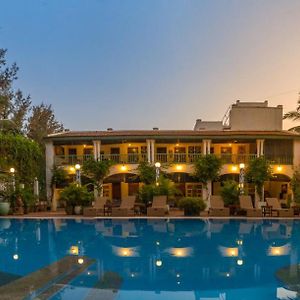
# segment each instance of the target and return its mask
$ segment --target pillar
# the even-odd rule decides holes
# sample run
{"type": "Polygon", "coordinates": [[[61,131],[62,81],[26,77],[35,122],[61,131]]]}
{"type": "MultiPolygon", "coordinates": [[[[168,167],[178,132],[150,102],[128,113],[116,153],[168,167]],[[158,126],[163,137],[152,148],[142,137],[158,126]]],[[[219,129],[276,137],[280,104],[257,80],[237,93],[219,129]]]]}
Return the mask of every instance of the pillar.
{"type": "Polygon", "coordinates": [[[203,155],[210,154],[211,142],[211,140],[203,140],[202,147],[202,153],[203,155]]]}
{"type": "Polygon", "coordinates": [[[155,163],[156,158],[155,157],[155,140],[151,140],[150,142],[151,154],[151,163],[155,163]]]}
{"type": "Polygon", "coordinates": [[[46,141],[45,148],[46,166],[46,190],[47,200],[50,201],[52,200],[52,188],[51,183],[52,179],[52,175],[54,164],[55,155],[53,142],[51,141],[47,142],[46,141]]]}
{"type": "Polygon", "coordinates": [[[258,139],[256,140],[257,148],[257,157],[263,156],[264,154],[264,140],[262,139],[258,139]]]}
{"type": "Polygon", "coordinates": [[[94,159],[96,160],[100,160],[101,158],[101,140],[95,140],[93,141],[93,145],[94,159]]]}
{"type": "Polygon", "coordinates": [[[151,163],[151,140],[146,140],[147,148],[147,162],[150,163],[151,163]]]}

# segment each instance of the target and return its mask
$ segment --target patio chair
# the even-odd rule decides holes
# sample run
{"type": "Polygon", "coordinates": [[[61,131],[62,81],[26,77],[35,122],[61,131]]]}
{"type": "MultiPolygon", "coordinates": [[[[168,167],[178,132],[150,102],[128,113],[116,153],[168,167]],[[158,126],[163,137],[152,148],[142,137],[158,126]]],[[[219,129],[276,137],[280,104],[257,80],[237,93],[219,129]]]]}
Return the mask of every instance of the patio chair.
{"type": "Polygon", "coordinates": [[[267,205],[272,207],[272,215],[273,217],[273,212],[276,212],[278,217],[292,217],[294,216],[294,212],[292,208],[281,208],[281,206],[279,200],[276,198],[266,198],[267,205]]]}
{"type": "Polygon", "coordinates": [[[104,206],[107,202],[110,199],[107,197],[97,197],[95,201],[94,206],[90,207],[85,207],[83,210],[83,215],[86,216],[92,217],[99,216],[104,214],[104,206]]]}
{"type": "Polygon", "coordinates": [[[167,196],[154,196],[153,199],[152,206],[147,208],[147,216],[155,216],[162,217],[169,213],[169,207],[167,204],[167,196]]]}
{"type": "Polygon", "coordinates": [[[126,196],[128,197],[124,197],[121,201],[120,207],[112,207],[111,217],[112,216],[133,216],[134,214],[134,207],[136,199],[136,196],[126,196]]]}
{"type": "Polygon", "coordinates": [[[221,196],[213,195],[210,198],[210,204],[209,215],[212,216],[229,216],[230,213],[229,208],[225,207],[224,208],[224,203],[222,198],[221,196]]]}
{"type": "Polygon", "coordinates": [[[246,211],[246,216],[249,217],[262,217],[262,211],[261,209],[257,209],[253,207],[251,196],[247,196],[244,195],[240,196],[239,197],[240,207],[241,209],[246,211]]]}

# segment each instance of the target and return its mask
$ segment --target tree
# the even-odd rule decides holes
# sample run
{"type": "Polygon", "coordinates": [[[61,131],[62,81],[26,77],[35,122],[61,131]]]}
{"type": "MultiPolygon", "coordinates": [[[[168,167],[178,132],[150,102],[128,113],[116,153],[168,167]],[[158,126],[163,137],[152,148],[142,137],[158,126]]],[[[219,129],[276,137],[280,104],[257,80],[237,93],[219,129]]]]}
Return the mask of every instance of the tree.
{"type": "Polygon", "coordinates": [[[13,83],[17,78],[18,66],[14,63],[9,67],[6,60],[6,54],[7,50],[0,48],[0,120],[11,120],[14,125],[13,129],[18,131],[20,133],[24,130],[25,126],[25,120],[26,116],[29,112],[31,103],[30,96],[24,97],[22,92],[19,90],[15,91],[13,88],[13,83]]]}
{"type": "Polygon", "coordinates": [[[293,176],[291,180],[291,186],[293,193],[293,199],[298,205],[300,202],[300,170],[298,169],[296,169],[293,174],[293,176]]]}
{"type": "Polygon", "coordinates": [[[16,172],[15,176],[17,181],[28,185],[32,185],[34,178],[39,176],[40,167],[42,155],[39,145],[34,141],[30,140],[23,136],[18,134],[5,134],[0,132],[0,169],[4,171],[8,172],[11,167],[15,168],[16,172]]]}
{"type": "Polygon", "coordinates": [[[110,168],[114,163],[110,160],[95,160],[92,158],[90,158],[83,163],[83,174],[92,180],[92,182],[98,195],[102,195],[103,193],[103,181],[108,174],[109,174],[110,168]]]}
{"type": "Polygon", "coordinates": [[[219,177],[222,166],[222,162],[220,158],[213,154],[208,154],[198,158],[194,163],[194,176],[203,186],[207,193],[207,198],[208,200],[210,186],[212,181],[216,181],[219,177]]]}
{"type": "Polygon", "coordinates": [[[263,197],[263,190],[264,182],[270,179],[272,175],[271,170],[271,168],[269,162],[262,156],[250,160],[249,164],[245,171],[245,176],[247,181],[254,184],[256,189],[257,195],[260,201],[262,201],[263,197]]]}
{"type": "Polygon", "coordinates": [[[155,183],[156,179],[156,170],[155,166],[147,162],[141,162],[138,167],[137,169],[139,174],[140,180],[142,183],[147,184],[151,184],[155,183]]]}
{"type": "MultiPolygon", "coordinates": [[[[300,119],[300,92],[299,94],[299,100],[297,102],[298,106],[297,104],[296,110],[288,112],[284,114],[283,119],[290,119],[294,121],[299,121],[300,119]]],[[[300,126],[296,126],[291,128],[288,130],[291,131],[300,132],[300,126]]]]}
{"type": "Polygon", "coordinates": [[[64,130],[64,128],[62,124],[56,120],[53,109],[52,109],[51,105],[46,105],[42,103],[41,105],[33,106],[31,115],[28,120],[28,123],[26,127],[27,131],[27,136],[35,141],[41,145],[44,145],[43,138],[47,135],[60,132],[64,130]]]}

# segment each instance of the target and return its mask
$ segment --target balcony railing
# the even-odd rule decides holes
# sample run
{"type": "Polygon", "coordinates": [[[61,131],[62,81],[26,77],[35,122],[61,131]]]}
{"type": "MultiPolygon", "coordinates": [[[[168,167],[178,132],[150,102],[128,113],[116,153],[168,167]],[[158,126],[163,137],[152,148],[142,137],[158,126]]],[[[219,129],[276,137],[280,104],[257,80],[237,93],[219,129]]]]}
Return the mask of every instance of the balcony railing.
{"type": "MultiPolygon", "coordinates": [[[[202,154],[194,153],[187,154],[183,153],[155,153],[155,161],[163,163],[179,163],[190,164],[195,162],[202,154]]],[[[147,161],[147,154],[140,154],[135,153],[131,154],[101,154],[101,160],[111,160],[116,163],[123,164],[136,164],[147,161]]],[[[243,163],[248,164],[250,160],[256,157],[256,154],[216,154],[216,156],[222,159],[223,164],[238,164],[243,163]]],[[[79,156],[80,155],[55,155],[55,165],[74,165],[78,163],[81,164],[88,159],[92,158],[93,156],[92,154],[79,156]]],[[[275,156],[267,155],[266,158],[271,164],[293,165],[293,157],[285,155],[279,156],[275,156]]]]}

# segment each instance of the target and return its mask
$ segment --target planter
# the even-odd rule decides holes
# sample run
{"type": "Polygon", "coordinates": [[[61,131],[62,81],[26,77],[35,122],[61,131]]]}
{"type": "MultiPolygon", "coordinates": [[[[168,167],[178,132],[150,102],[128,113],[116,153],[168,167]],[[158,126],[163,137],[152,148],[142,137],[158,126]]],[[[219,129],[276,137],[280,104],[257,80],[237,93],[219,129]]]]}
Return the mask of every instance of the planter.
{"type": "Polygon", "coordinates": [[[10,203],[8,202],[0,202],[0,215],[8,215],[8,214],[10,210],[10,203]]]}
{"type": "Polygon", "coordinates": [[[74,210],[73,206],[66,206],[65,209],[67,215],[72,215],[74,210]]]}
{"type": "Polygon", "coordinates": [[[196,209],[184,208],[184,216],[199,216],[200,214],[200,208],[199,211],[194,210],[196,209]]]}
{"type": "Polygon", "coordinates": [[[80,206],[75,206],[74,209],[74,211],[76,215],[80,215],[82,211],[82,207],[80,206]]]}

